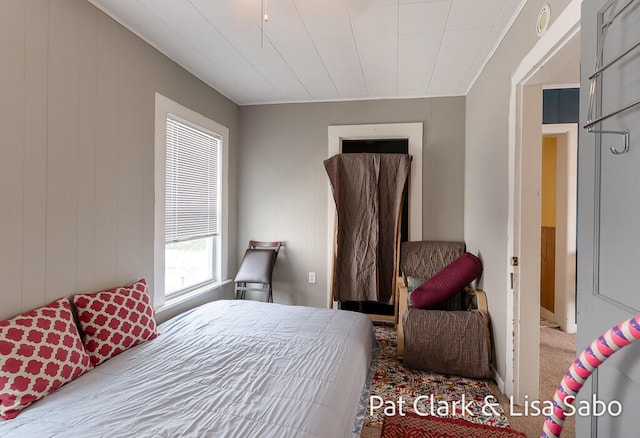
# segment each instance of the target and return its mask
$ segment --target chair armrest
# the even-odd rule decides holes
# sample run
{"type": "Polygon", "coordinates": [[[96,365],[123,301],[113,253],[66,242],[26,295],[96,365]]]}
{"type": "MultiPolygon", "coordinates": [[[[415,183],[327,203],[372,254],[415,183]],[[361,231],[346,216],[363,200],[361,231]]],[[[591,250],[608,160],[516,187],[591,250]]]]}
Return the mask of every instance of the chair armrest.
{"type": "Polygon", "coordinates": [[[484,312],[488,314],[488,306],[486,294],[483,290],[476,290],[466,289],[466,300],[468,305],[475,304],[474,308],[480,311],[484,312]]]}
{"type": "Polygon", "coordinates": [[[399,359],[403,357],[404,345],[403,315],[408,311],[408,289],[403,277],[398,277],[396,284],[397,288],[398,321],[397,326],[397,356],[399,359]]]}
{"type": "Polygon", "coordinates": [[[466,289],[466,293],[467,303],[471,304],[475,304],[475,308],[482,314],[485,322],[485,331],[484,336],[486,340],[487,346],[487,350],[489,353],[489,359],[491,360],[492,353],[491,342],[491,335],[489,325],[489,319],[488,304],[486,294],[483,290],[478,290],[466,289]]]}

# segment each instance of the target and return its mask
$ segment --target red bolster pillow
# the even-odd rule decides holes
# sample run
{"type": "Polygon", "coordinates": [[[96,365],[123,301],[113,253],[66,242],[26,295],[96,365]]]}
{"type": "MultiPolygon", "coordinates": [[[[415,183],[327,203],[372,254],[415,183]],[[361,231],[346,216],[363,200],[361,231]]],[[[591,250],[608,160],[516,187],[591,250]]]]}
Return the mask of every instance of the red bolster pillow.
{"type": "Polygon", "coordinates": [[[464,253],[444,268],[413,291],[410,297],[410,302],[412,307],[423,309],[433,308],[445,301],[468,285],[482,274],[482,264],[479,258],[470,253],[464,253]]]}

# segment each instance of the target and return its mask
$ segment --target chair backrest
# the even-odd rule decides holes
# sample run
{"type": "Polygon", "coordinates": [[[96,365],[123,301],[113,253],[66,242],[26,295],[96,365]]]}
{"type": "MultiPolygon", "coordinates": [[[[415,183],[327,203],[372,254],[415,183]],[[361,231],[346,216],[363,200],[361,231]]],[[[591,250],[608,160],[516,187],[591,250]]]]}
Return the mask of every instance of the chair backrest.
{"type": "Polygon", "coordinates": [[[242,260],[237,273],[233,282],[261,283],[266,284],[271,283],[272,273],[278,253],[282,245],[282,242],[269,242],[255,241],[251,240],[242,260]]]}
{"type": "Polygon", "coordinates": [[[400,269],[404,275],[419,278],[430,278],[465,252],[466,247],[464,242],[446,241],[418,241],[416,242],[404,242],[401,244],[400,269]]]}
{"type": "Polygon", "coordinates": [[[257,241],[251,240],[250,239],[248,248],[251,249],[270,249],[275,250],[276,254],[278,253],[282,245],[282,242],[278,241],[269,242],[263,241],[257,241]]]}

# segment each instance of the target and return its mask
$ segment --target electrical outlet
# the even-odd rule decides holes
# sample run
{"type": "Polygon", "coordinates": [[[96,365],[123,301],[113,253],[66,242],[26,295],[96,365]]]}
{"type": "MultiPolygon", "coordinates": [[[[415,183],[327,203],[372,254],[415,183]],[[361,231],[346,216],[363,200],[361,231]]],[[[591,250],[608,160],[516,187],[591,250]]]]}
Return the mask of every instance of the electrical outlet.
{"type": "Polygon", "coordinates": [[[308,275],[308,283],[311,284],[315,284],[316,282],[316,272],[309,272],[308,275]]]}

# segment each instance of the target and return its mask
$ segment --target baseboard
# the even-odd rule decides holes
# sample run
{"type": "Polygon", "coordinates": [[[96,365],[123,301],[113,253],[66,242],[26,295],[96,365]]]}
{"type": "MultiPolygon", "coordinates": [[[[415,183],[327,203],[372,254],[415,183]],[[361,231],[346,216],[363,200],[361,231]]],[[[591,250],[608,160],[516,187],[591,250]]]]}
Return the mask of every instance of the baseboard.
{"type": "Polygon", "coordinates": [[[541,306],[540,309],[540,316],[545,319],[557,324],[560,325],[560,322],[559,322],[556,314],[546,309],[541,306]]]}
{"type": "Polygon", "coordinates": [[[577,333],[577,325],[573,322],[565,321],[565,329],[564,331],[571,334],[577,333]]]}
{"type": "Polygon", "coordinates": [[[502,379],[492,364],[490,367],[490,371],[491,375],[499,389],[504,395],[505,393],[505,383],[503,379],[502,379]]]}

